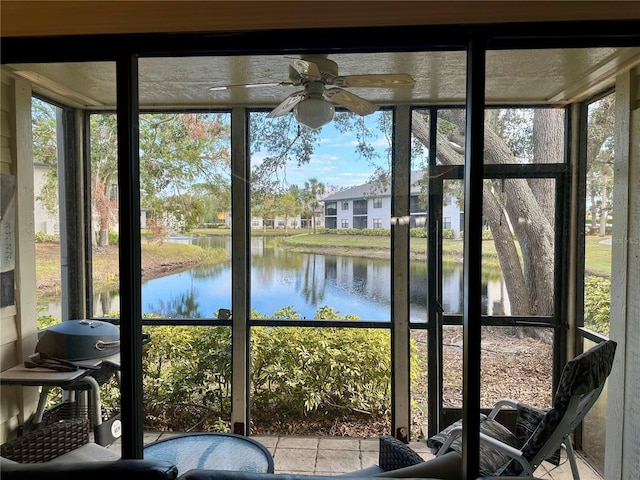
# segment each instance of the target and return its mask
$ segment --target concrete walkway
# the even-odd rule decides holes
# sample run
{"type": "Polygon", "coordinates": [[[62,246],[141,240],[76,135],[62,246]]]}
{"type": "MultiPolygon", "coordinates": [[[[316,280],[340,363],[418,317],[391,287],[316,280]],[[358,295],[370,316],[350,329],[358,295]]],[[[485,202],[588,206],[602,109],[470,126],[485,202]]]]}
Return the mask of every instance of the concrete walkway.
{"type": "MultiPolygon", "coordinates": [[[[345,437],[263,436],[252,436],[251,438],[263,444],[273,455],[276,474],[297,474],[334,476],[366,468],[378,462],[378,439],[361,439],[345,437]]],[[[558,467],[545,463],[538,468],[535,473],[536,477],[547,480],[572,480],[571,469],[563,451],[562,464],[558,467]]],[[[578,467],[581,480],[602,480],[601,476],[590,467],[578,454],[578,467]]],[[[144,434],[144,444],[171,437],[180,433],[148,432],[144,434]]],[[[433,457],[428,448],[424,442],[412,442],[409,446],[426,460],[433,457]]],[[[118,441],[108,448],[120,453],[120,442],[118,441]]]]}

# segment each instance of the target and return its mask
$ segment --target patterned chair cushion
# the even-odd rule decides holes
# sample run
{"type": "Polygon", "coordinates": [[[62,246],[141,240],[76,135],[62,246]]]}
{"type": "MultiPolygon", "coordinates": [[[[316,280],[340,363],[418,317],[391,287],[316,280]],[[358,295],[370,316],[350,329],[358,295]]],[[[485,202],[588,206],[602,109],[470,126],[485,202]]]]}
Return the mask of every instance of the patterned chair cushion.
{"type": "MultiPolygon", "coordinates": [[[[480,458],[479,473],[484,476],[491,476],[511,460],[509,456],[481,441],[480,446],[480,458]]],[[[485,415],[481,415],[480,432],[518,449],[522,447],[523,441],[518,439],[511,431],[495,420],[488,419],[485,415]]],[[[427,440],[427,445],[431,448],[432,452],[436,453],[446,440],[452,430],[462,424],[461,419],[427,440]]],[[[461,454],[462,450],[461,436],[453,441],[450,449],[455,451],[461,454]]]]}
{"type": "MultiPolygon", "coordinates": [[[[586,394],[601,386],[610,374],[617,344],[613,341],[609,340],[597,345],[568,362],[563,370],[551,409],[542,411],[519,403],[515,435],[496,421],[488,420],[483,414],[481,418],[480,431],[520,450],[527,461],[531,462],[556,429],[566,412],[572,396],[586,394]]],[[[516,476],[522,473],[521,465],[500,452],[481,442],[480,451],[480,474],[484,476],[498,476],[511,475],[516,476]]],[[[429,439],[426,443],[435,453],[446,440],[451,430],[462,424],[458,421],[429,439]]],[[[559,461],[559,450],[545,460],[557,465],[559,461]]],[[[461,453],[461,439],[457,438],[452,444],[451,449],[461,453]]]]}
{"type": "MultiPolygon", "coordinates": [[[[548,410],[539,409],[520,403],[517,406],[517,414],[515,430],[515,436],[522,442],[523,446],[534,433],[544,418],[548,410]]],[[[560,448],[553,454],[545,460],[557,466],[560,464],[560,448]]]]}
{"type": "MultiPolygon", "coordinates": [[[[553,433],[562,419],[567,409],[570,400],[573,395],[583,395],[601,386],[610,374],[617,345],[615,341],[609,340],[599,344],[584,352],[566,364],[562,372],[556,393],[553,400],[552,408],[545,413],[536,429],[523,446],[521,450],[525,459],[531,461],[553,433]]],[[[518,462],[512,462],[500,471],[501,475],[518,475],[522,470],[518,462]]],[[[546,459],[553,462],[559,452],[546,459]]]]}
{"type": "Polygon", "coordinates": [[[568,362],[564,367],[553,402],[551,409],[546,412],[536,430],[522,447],[523,456],[529,461],[533,458],[555,430],[566,412],[570,399],[574,395],[580,395],[585,394],[597,388],[605,382],[611,370],[617,344],[613,341],[609,340],[597,345],[568,362]]]}

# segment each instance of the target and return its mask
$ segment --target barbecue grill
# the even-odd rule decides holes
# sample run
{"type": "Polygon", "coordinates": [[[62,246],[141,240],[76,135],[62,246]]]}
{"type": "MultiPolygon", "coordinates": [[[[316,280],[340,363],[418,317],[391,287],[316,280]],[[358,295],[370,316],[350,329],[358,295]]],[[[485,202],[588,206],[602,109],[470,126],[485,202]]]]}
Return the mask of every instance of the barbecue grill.
{"type": "Polygon", "coordinates": [[[42,332],[36,346],[35,351],[50,357],[72,362],[106,357],[120,352],[120,332],[116,326],[108,322],[83,319],[65,321],[47,328],[42,332]]]}

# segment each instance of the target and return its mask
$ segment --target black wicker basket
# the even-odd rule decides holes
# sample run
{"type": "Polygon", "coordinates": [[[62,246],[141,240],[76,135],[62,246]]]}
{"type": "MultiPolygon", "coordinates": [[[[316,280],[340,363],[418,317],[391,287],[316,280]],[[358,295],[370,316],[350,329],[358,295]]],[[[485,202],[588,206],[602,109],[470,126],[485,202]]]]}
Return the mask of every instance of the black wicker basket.
{"type": "Polygon", "coordinates": [[[85,418],[77,418],[73,419],[61,420],[43,426],[0,446],[0,456],[21,463],[40,463],[48,461],[82,446],[89,442],[89,420],[85,418]]]}
{"type": "Polygon", "coordinates": [[[76,402],[66,401],[58,404],[45,410],[43,414],[41,425],[47,425],[64,420],[68,420],[78,418],[87,418],[92,421],[90,409],[85,405],[80,405],[76,402]]]}

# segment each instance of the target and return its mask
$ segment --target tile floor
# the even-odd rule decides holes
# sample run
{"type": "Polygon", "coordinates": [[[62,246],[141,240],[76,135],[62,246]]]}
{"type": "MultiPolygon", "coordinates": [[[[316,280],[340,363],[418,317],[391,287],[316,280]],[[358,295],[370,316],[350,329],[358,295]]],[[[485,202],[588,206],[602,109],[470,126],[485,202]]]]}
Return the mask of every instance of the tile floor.
{"type": "MultiPolygon", "coordinates": [[[[262,436],[252,436],[251,438],[263,444],[273,455],[276,475],[280,473],[333,476],[365,468],[377,463],[378,455],[378,440],[337,437],[262,436]]],[[[558,467],[545,463],[536,470],[536,477],[546,480],[572,480],[571,470],[568,462],[563,454],[563,463],[558,467]]],[[[601,476],[594,470],[578,455],[578,467],[581,480],[602,480],[601,476]]],[[[409,445],[426,460],[433,456],[424,442],[413,442],[409,445]]],[[[147,432],[144,436],[144,444],[172,436],[178,433],[159,433],[147,432]]],[[[117,441],[110,448],[119,453],[120,445],[117,441]]]]}

